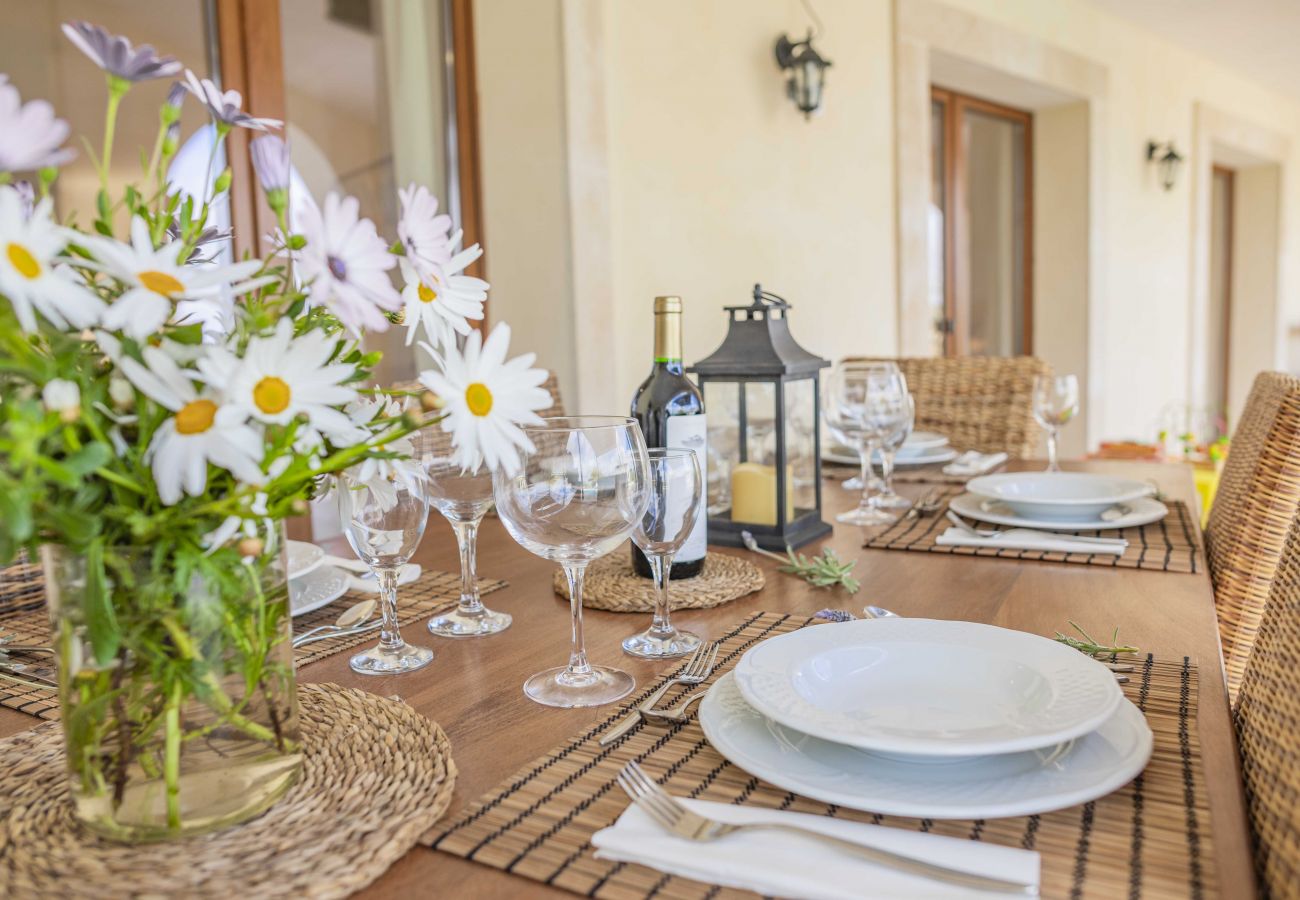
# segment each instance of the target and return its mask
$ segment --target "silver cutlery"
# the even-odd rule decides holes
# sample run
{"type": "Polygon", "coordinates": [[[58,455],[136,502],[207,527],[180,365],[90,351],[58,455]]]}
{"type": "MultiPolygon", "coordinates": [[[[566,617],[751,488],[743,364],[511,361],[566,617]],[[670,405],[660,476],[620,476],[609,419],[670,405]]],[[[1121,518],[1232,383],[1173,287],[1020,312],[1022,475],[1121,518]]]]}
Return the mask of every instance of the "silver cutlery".
{"type": "Polygon", "coordinates": [[[932,516],[944,507],[943,489],[934,489],[929,491],[916,501],[906,515],[907,519],[932,516]]]}
{"type": "Polygon", "coordinates": [[[44,653],[53,655],[55,651],[52,647],[37,645],[27,645],[11,644],[0,641],[0,653],[16,652],[27,653],[44,653]]]}
{"type": "Polygon", "coordinates": [[[17,666],[0,662],[0,677],[6,678],[31,687],[37,687],[45,689],[58,689],[57,681],[29,670],[23,666],[17,666]]]}
{"type": "MultiPolygon", "coordinates": [[[[1081,536],[1070,534],[1058,534],[1040,531],[1033,529],[1019,529],[1020,531],[1043,535],[1053,539],[1112,547],[1128,543],[1122,539],[1081,536]]],[[[986,539],[996,539],[1010,532],[987,529],[977,529],[950,510],[946,515],[949,521],[963,531],[975,537],[986,539]]]]}
{"type": "Polygon", "coordinates": [[[356,603],[340,614],[335,623],[320,625],[293,637],[293,646],[298,646],[300,641],[317,634],[326,631],[337,632],[356,627],[367,621],[374,612],[378,601],[374,599],[368,599],[356,603]]]}
{"type": "Polygon", "coordinates": [[[974,889],[1029,894],[1035,893],[1032,885],[965,872],[905,855],[848,840],[791,824],[778,822],[761,822],[741,824],[725,823],[694,812],[662,788],[633,761],[628,763],[617,777],[618,783],[636,805],[661,827],[679,837],[693,841],[707,843],[737,832],[760,829],[791,832],[829,844],[879,865],[945,883],[974,889]]]}
{"type": "Polygon", "coordinates": [[[346,637],[370,632],[381,628],[383,624],[382,619],[349,629],[332,631],[325,633],[306,634],[293,640],[292,647],[297,648],[315,642],[340,637],[346,637]]]}
{"type": "Polygon", "coordinates": [[[779,561],[783,563],[789,563],[789,559],[779,554],[762,548],[758,544],[752,533],[746,529],[741,532],[742,540],[746,548],[753,552],[760,554],[779,561]]]}
{"type": "Polygon", "coordinates": [[[599,745],[606,746],[619,738],[641,720],[644,712],[651,709],[667,692],[672,686],[700,684],[709,677],[715,664],[719,648],[716,642],[699,645],[695,652],[687,661],[680,674],[666,682],[633,710],[626,715],[618,724],[600,738],[599,745]]]}
{"type": "Polygon", "coordinates": [[[866,618],[871,619],[899,617],[898,614],[878,606],[867,605],[863,611],[866,618]]]}
{"type": "Polygon", "coordinates": [[[689,707],[703,698],[708,694],[707,690],[703,690],[694,694],[674,706],[664,710],[650,709],[638,709],[641,718],[648,723],[661,724],[674,724],[686,721],[690,718],[689,707]]]}

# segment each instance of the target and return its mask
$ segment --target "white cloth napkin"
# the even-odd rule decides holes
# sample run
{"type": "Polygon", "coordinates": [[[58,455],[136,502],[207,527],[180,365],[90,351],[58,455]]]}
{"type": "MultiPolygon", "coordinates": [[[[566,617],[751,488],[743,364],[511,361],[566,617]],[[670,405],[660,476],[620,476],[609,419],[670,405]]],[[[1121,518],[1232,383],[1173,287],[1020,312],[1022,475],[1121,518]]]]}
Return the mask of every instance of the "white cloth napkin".
{"type": "MultiPolygon", "coordinates": [[[[770,896],[809,898],[813,900],[856,900],[865,896],[899,898],[989,897],[998,895],[953,886],[880,866],[813,839],[778,830],[737,833],[706,844],[680,838],[662,829],[633,803],[613,825],[592,835],[598,858],[636,863],[695,880],[746,889],[770,896]]],[[[738,824],[763,821],[785,822],[982,875],[1039,885],[1039,853],[974,841],[839,820],[828,817],[684,799],[683,804],[713,819],[738,824]]]]}
{"type": "Polygon", "coordinates": [[[971,450],[963,453],[942,469],[943,473],[954,476],[976,476],[991,471],[1005,463],[1008,459],[1008,454],[1004,452],[985,454],[971,450]]]}
{"type": "MultiPolygon", "coordinates": [[[[353,573],[365,574],[370,571],[368,566],[359,560],[327,555],[322,559],[322,565],[329,565],[349,573],[349,590],[364,593],[378,593],[378,581],[373,578],[362,578],[353,573]]],[[[398,586],[411,583],[419,578],[422,572],[421,566],[417,564],[406,564],[398,571],[398,586]]]]}
{"type": "Polygon", "coordinates": [[[994,538],[976,537],[956,527],[950,527],[936,538],[936,544],[946,546],[986,547],[1055,552],[1122,555],[1128,546],[1127,541],[1120,539],[1111,544],[1103,544],[1073,539],[1069,536],[1028,529],[1011,529],[994,538]]]}

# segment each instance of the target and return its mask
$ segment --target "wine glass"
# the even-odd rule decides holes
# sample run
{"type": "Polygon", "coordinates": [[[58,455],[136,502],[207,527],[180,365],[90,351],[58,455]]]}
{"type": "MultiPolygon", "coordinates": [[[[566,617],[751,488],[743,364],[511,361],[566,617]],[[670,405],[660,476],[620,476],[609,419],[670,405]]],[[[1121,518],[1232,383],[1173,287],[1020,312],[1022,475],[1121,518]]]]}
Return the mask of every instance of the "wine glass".
{"type": "Polygon", "coordinates": [[[587,564],[623,545],[643,516],[651,494],[648,455],[642,431],[634,419],[612,415],[546,418],[541,425],[522,427],[533,448],[521,450],[521,466],[513,472],[499,469],[493,474],[497,512],[510,535],[528,551],[562,565],[569,585],[572,626],[572,646],[568,665],[539,672],[524,682],[524,693],[540,704],[561,707],[596,706],[616,700],[630,693],[635,683],[631,675],[613,668],[588,663],[582,624],[582,587],[587,564]]]}
{"type": "Polygon", "coordinates": [[[695,522],[703,492],[703,481],[697,457],[691,449],[648,449],[651,494],[644,515],[638,520],[631,538],[647,558],[655,581],[656,598],[651,627],[621,641],[624,651],[637,657],[662,659],[682,656],[694,651],[701,643],[701,638],[690,632],[680,631],[670,623],[669,580],[673,557],[687,539],[695,522]]]}
{"type": "Polygon", "coordinates": [[[897,451],[901,448],[912,431],[915,417],[915,405],[912,396],[908,394],[906,403],[907,413],[905,417],[897,422],[897,426],[882,441],[878,453],[881,461],[882,485],[873,501],[877,507],[889,509],[905,509],[911,506],[911,501],[895,492],[892,485],[892,479],[897,451]]]}
{"type": "Polygon", "coordinates": [[[871,480],[870,457],[901,426],[906,416],[907,386],[896,365],[890,362],[852,363],[837,364],[828,379],[824,406],[829,425],[851,438],[858,449],[861,465],[861,478],[864,485],[858,507],[836,517],[837,521],[864,526],[890,523],[896,520],[895,516],[878,507],[870,493],[871,480]]]}
{"type": "Polygon", "coordinates": [[[422,436],[421,457],[430,503],[449,521],[456,536],[460,557],[461,589],[457,609],[434,616],[426,625],[432,634],[447,637],[463,637],[487,635],[503,631],[511,625],[512,618],[509,614],[488,610],[480,600],[476,570],[476,548],[478,531],[481,521],[493,503],[492,473],[483,465],[471,470],[463,470],[444,434],[433,433],[422,436]]]}
{"type": "Polygon", "coordinates": [[[1047,430],[1048,461],[1047,472],[1059,472],[1057,445],[1060,428],[1069,423],[1079,410],[1079,394],[1078,381],[1076,375],[1062,375],[1056,376],[1040,375],[1035,378],[1033,389],[1033,414],[1038,423],[1047,430]]]}
{"type": "Polygon", "coordinates": [[[382,475],[368,481],[359,481],[352,473],[344,472],[337,477],[338,507],[344,532],[356,555],[370,567],[379,587],[382,621],[379,645],[351,657],[349,664],[353,671],[362,674],[393,674],[417,670],[432,661],[434,653],[431,649],[405,643],[401,635],[397,612],[397,583],[399,570],[409,559],[420,543],[428,516],[428,501],[421,483],[415,479],[390,479],[382,475]]]}
{"type": "MultiPolygon", "coordinates": [[[[827,403],[822,403],[822,417],[832,438],[839,447],[856,449],[857,441],[831,423],[832,416],[828,413],[827,403]]],[[[867,476],[866,486],[869,491],[879,491],[883,489],[883,481],[875,474],[873,462],[868,458],[867,463],[867,476]]],[[[864,488],[863,477],[859,474],[842,481],[840,487],[845,490],[860,491],[864,488]]]]}

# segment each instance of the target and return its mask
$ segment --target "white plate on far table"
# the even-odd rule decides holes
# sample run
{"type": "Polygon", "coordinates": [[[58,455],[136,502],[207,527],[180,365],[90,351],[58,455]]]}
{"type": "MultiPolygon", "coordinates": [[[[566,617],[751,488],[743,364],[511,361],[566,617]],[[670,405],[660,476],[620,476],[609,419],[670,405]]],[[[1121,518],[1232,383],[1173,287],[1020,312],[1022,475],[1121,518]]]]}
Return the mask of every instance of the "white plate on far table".
{"type": "MultiPolygon", "coordinates": [[[[950,461],[958,455],[949,445],[948,439],[943,435],[935,432],[919,431],[911,433],[896,454],[895,465],[919,465],[950,461]]],[[[855,449],[828,441],[822,454],[823,461],[856,466],[860,464],[859,456],[855,449]]],[[[876,462],[880,461],[878,453],[872,458],[876,462]]]]}
{"type": "Polygon", "coordinates": [[[1015,513],[1026,518],[1073,520],[1099,518],[1104,511],[1118,504],[1125,504],[1153,494],[1153,486],[1144,482],[1085,472],[1012,472],[977,477],[968,482],[967,489],[970,493],[1001,501],[1015,513]]]}
{"type": "MultiPolygon", "coordinates": [[[[1114,713],[1095,730],[1063,747],[953,761],[913,760],[876,754],[812,737],[766,719],[746,702],[730,672],[719,679],[700,705],[699,722],[708,740],[726,759],[753,775],[796,794],[855,809],[893,815],[941,819],[976,819],[1038,814],[1068,807],[1103,796],[1123,786],[1144,769],[1152,753],[1153,735],[1142,714],[1129,701],[1121,699],[1114,713]]],[[[843,625],[826,625],[811,630],[834,629],[843,625]]]]}
{"type": "Polygon", "coordinates": [[[288,576],[291,580],[302,577],[320,565],[326,555],[324,549],[308,542],[293,540],[288,540],[286,545],[288,576]]]}
{"type": "MultiPolygon", "coordinates": [[[[895,468],[918,466],[935,465],[949,462],[956,458],[959,454],[955,448],[946,445],[914,453],[905,456],[901,454],[896,455],[894,462],[895,468]]],[[[882,461],[878,450],[873,456],[873,464],[877,465],[882,461]]]]}
{"type": "Polygon", "coordinates": [[[1047,747],[1090,732],[1111,716],[1123,698],[1113,673],[1102,664],[1058,642],[1040,636],[984,624],[907,617],[860,620],[824,627],[803,629],[766,640],[746,652],[733,671],[746,701],[766,717],[814,737],[881,753],[950,757],[1009,753],[1047,747]]]}
{"type": "Polygon", "coordinates": [[[1110,529],[1121,529],[1149,524],[1163,519],[1170,512],[1166,505],[1150,497],[1145,497],[1122,504],[1123,508],[1115,518],[1104,520],[1099,518],[1051,519],[1020,516],[1002,502],[968,493],[952,498],[949,507],[959,515],[994,524],[1048,530],[1079,531],[1092,531],[1110,529]]]}
{"type": "Polygon", "coordinates": [[[350,574],[340,569],[326,565],[318,565],[306,574],[291,580],[289,586],[291,615],[296,616],[313,611],[331,603],[347,592],[350,582],[350,574]]]}

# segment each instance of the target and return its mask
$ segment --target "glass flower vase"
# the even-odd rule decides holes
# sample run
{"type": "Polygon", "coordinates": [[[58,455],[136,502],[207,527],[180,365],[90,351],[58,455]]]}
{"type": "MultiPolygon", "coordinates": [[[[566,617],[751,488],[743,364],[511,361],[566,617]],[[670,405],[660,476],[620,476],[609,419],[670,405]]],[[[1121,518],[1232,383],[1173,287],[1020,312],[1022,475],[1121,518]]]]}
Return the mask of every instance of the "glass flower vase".
{"type": "Polygon", "coordinates": [[[92,547],[85,553],[50,544],[42,548],[57,664],[61,715],[75,818],[91,830],[110,839],[134,842],[164,840],[211,831],[251,818],[269,807],[297,778],[301,762],[287,582],[281,531],[272,531],[265,540],[247,540],[208,555],[192,547],[92,547]]]}

